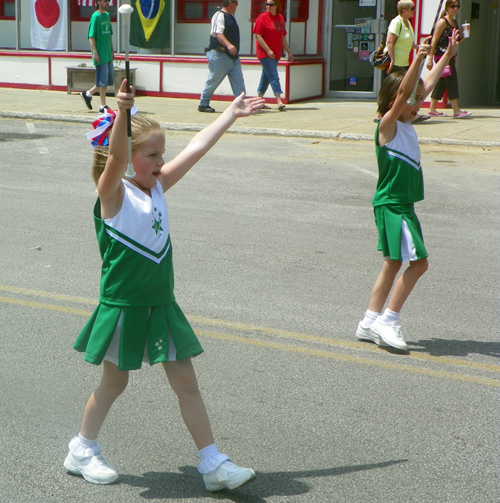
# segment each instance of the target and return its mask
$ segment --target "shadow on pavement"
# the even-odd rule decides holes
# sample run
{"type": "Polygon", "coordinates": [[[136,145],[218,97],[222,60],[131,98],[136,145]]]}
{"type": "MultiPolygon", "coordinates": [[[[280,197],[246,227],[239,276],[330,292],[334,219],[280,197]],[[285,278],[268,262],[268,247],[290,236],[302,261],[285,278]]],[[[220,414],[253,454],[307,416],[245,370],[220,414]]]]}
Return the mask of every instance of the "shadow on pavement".
{"type": "Polygon", "coordinates": [[[147,472],[141,477],[130,475],[120,475],[120,483],[146,489],[140,496],[146,499],[163,499],[196,498],[224,499],[237,503],[266,503],[265,497],[276,496],[290,496],[308,493],[312,489],[309,485],[298,479],[337,476],[349,473],[388,467],[407,462],[407,458],[377,463],[347,466],[324,469],[289,472],[257,472],[257,478],[250,484],[233,491],[225,490],[214,492],[207,492],[196,468],[191,466],[179,467],[180,473],[156,472],[147,472]]]}
{"type": "MultiPolygon", "coordinates": [[[[472,340],[460,341],[462,340],[448,340],[432,338],[414,342],[406,341],[411,345],[410,352],[418,352],[427,353],[432,356],[467,356],[471,354],[478,354],[487,356],[500,357],[500,342],[483,342],[472,340]]],[[[497,336],[496,331],[492,330],[492,335],[497,336]]]]}

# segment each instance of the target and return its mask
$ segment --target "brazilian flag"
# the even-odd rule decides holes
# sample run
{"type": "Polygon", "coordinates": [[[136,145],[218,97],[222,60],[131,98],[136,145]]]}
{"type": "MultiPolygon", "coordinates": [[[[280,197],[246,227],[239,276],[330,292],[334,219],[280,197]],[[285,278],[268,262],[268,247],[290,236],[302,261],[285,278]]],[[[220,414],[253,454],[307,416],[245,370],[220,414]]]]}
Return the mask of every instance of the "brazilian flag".
{"type": "Polygon", "coordinates": [[[164,48],[170,46],[170,0],[131,0],[131,4],[134,10],[131,16],[130,33],[130,44],[142,48],[164,48]]]}

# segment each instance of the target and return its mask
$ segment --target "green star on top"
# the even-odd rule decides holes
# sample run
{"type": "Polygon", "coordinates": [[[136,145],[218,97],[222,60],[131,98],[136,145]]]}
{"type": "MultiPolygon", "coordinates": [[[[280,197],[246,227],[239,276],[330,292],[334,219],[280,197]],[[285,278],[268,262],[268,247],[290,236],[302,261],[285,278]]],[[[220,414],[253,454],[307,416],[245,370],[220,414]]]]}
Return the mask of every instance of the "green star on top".
{"type": "Polygon", "coordinates": [[[162,220],[156,220],[156,218],[154,218],[153,221],[154,222],[152,226],[153,230],[154,229],[157,236],[164,230],[161,226],[161,224],[162,220]]]}

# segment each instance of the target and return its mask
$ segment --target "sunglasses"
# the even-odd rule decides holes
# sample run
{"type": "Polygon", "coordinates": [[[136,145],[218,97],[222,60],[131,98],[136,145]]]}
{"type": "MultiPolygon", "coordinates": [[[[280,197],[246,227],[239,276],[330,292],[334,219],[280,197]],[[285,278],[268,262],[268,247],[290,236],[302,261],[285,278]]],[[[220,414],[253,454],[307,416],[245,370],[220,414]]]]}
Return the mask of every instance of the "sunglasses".
{"type": "Polygon", "coordinates": [[[266,7],[267,6],[271,7],[277,5],[273,3],[266,3],[266,7]]]}
{"type": "Polygon", "coordinates": [[[460,7],[460,5],[452,4],[454,5],[450,5],[450,8],[455,9],[459,9],[460,7]]]}
{"type": "Polygon", "coordinates": [[[415,9],[415,7],[412,7],[408,9],[403,9],[405,10],[414,11],[415,9]]]}

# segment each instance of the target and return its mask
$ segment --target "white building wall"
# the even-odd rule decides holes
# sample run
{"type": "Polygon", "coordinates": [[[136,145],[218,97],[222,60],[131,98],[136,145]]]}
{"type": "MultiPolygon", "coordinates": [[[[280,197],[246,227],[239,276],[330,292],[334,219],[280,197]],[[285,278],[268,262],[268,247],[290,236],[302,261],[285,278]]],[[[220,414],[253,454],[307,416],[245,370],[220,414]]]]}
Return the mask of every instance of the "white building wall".
{"type": "MultiPolygon", "coordinates": [[[[25,57],[21,58],[5,57],[0,56],[0,68],[1,82],[16,84],[24,84],[49,86],[49,71],[46,57],[25,57]]],[[[64,82],[67,82],[65,77],[64,82]]]]}
{"type": "Polygon", "coordinates": [[[294,83],[290,90],[290,100],[300,100],[312,96],[318,96],[322,95],[323,68],[321,64],[316,65],[312,65],[290,66],[290,81],[294,83]]]}
{"type": "MultiPolygon", "coordinates": [[[[140,71],[136,71],[136,79],[135,86],[137,90],[147,91],[160,91],[160,63],[156,62],[140,61],[140,71]]],[[[139,69],[139,63],[132,61],[129,67],[139,69]]],[[[124,64],[122,61],[120,67],[124,68],[124,64]]]]}

